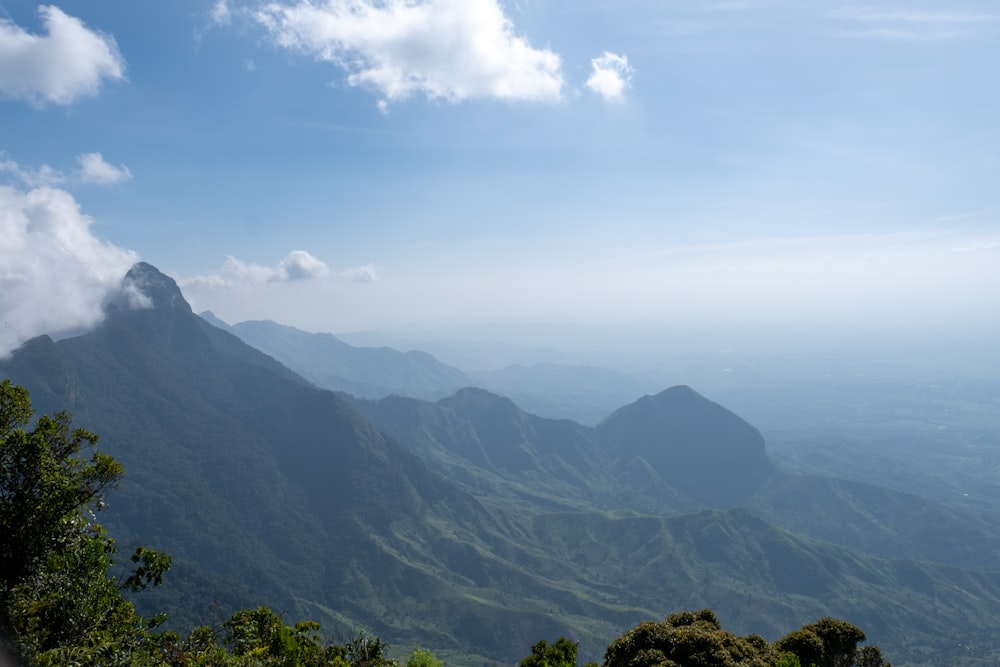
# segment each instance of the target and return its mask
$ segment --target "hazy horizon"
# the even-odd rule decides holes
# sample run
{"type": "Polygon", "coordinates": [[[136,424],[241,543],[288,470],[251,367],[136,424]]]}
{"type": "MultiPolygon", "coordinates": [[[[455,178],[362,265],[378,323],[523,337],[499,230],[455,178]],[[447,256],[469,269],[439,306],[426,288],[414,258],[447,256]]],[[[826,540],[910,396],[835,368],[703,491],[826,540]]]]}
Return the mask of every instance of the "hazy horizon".
{"type": "Polygon", "coordinates": [[[791,1],[574,3],[426,0],[404,3],[195,1],[123,7],[0,2],[0,355],[34,335],[91,327],[131,263],[142,258],[177,279],[196,312],[209,309],[228,322],[267,318],[313,332],[374,332],[406,342],[474,341],[553,349],[556,359],[629,369],[713,360],[829,358],[833,368],[880,361],[905,370],[968,372],[990,364],[1000,325],[1000,129],[992,63],[1000,58],[1000,14],[986,1],[857,4],[791,1]]]}

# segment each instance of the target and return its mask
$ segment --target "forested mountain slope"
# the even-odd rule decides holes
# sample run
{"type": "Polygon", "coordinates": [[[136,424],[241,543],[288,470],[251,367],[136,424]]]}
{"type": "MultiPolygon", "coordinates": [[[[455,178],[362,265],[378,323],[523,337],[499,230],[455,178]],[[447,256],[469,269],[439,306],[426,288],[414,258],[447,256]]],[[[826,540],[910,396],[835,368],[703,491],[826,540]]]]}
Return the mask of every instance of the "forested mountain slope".
{"type": "Polygon", "coordinates": [[[374,401],[348,399],[381,429],[422,457],[429,466],[493,502],[532,503],[555,509],[618,509],[667,515],[713,508],[747,507],[779,526],[849,548],[888,558],[914,558],[979,569],[994,569],[1000,560],[1000,521],[996,516],[952,508],[924,498],[863,483],[793,474],[781,470],[769,459],[760,432],[739,417],[687,387],[674,387],[625,406],[591,429],[566,420],[547,419],[524,413],[508,399],[475,388],[433,403],[397,397],[374,401]]]}

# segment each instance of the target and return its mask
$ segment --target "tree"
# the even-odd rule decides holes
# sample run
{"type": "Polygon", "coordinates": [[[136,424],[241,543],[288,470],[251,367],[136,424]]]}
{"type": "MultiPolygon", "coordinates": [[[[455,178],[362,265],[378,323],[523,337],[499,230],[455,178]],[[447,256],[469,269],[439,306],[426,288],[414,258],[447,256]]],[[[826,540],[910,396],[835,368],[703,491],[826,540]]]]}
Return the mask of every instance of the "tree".
{"type": "Polygon", "coordinates": [[[604,667],[768,667],[776,662],[777,656],[765,639],[754,635],[740,637],[722,629],[717,617],[711,610],[705,609],[697,612],[682,612],[671,615],[662,621],[645,621],[612,642],[605,653],[604,667]]]}
{"type": "Polygon", "coordinates": [[[412,652],[406,661],[404,667],[444,667],[444,662],[436,657],[434,653],[429,650],[422,649],[418,646],[412,652]]]}
{"type": "Polygon", "coordinates": [[[688,611],[670,615],[662,621],[644,621],[608,645],[603,667],[890,667],[876,646],[857,648],[857,644],[866,638],[860,629],[845,621],[827,617],[789,633],[772,645],[756,634],[740,637],[722,629],[718,619],[710,609],[695,612],[688,611]]]}
{"type": "Polygon", "coordinates": [[[27,391],[5,379],[0,385],[0,531],[5,537],[0,547],[0,581],[7,583],[23,581],[67,535],[80,532],[81,523],[88,523],[87,515],[100,506],[100,495],[104,489],[117,483],[122,474],[122,467],[111,457],[96,451],[97,436],[80,429],[70,430],[70,417],[65,413],[40,417],[33,431],[24,431],[33,415],[27,391]],[[92,451],[89,462],[76,455],[84,448],[92,451]]]}
{"type": "Polygon", "coordinates": [[[806,666],[819,665],[823,663],[825,653],[823,642],[817,634],[808,628],[801,628],[784,636],[775,643],[776,648],[781,652],[791,654],[797,657],[801,664],[806,666]]]}
{"type": "MultiPolygon", "coordinates": [[[[776,642],[776,647],[782,651],[788,651],[798,656],[803,665],[817,665],[821,667],[849,667],[854,666],[859,653],[857,644],[866,639],[865,633],[859,628],[846,621],[829,617],[825,617],[787,635],[776,642]]],[[[867,650],[862,657],[870,661],[876,658],[867,650]]],[[[880,650],[877,657],[881,659],[880,650]]],[[[869,647],[877,651],[877,647],[869,647]]]]}
{"type": "Polygon", "coordinates": [[[97,522],[95,513],[103,506],[102,492],[116,485],[124,471],[112,457],[97,451],[97,436],[82,429],[73,429],[68,413],[40,417],[31,429],[27,429],[34,415],[27,390],[6,380],[0,382],[0,536],[0,629],[14,649],[28,661],[44,664],[72,661],[108,665],[137,661],[144,651],[151,655],[156,645],[148,629],[162,618],[146,623],[124,597],[122,590],[135,591],[160,582],[170,563],[169,556],[148,549],[138,548],[131,558],[136,567],[122,582],[108,575],[116,550],[114,542],[97,522]]]}
{"type": "Polygon", "coordinates": [[[531,648],[531,654],[520,661],[519,667],[576,667],[577,644],[561,636],[554,644],[550,645],[544,640],[538,642],[531,648]]]}

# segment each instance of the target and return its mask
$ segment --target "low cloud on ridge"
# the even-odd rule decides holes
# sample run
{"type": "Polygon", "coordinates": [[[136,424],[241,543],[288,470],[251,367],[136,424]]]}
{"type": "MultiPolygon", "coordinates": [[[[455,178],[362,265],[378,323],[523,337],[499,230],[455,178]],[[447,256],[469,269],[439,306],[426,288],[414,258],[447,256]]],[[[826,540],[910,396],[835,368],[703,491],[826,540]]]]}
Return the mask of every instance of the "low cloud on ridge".
{"type": "Polygon", "coordinates": [[[7,19],[0,18],[0,98],[22,100],[39,107],[47,104],[70,105],[82,97],[96,95],[105,80],[123,80],[125,75],[125,62],[113,37],[90,29],[79,19],[68,15],[53,5],[41,5],[38,10],[46,34],[35,35],[7,19]]]}
{"type": "Polygon", "coordinates": [[[104,303],[120,292],[123,276],[138,259],[136,254],[100,239],[91,232],[92,219],[81,212],[71,193],[51,187],[21,189],[0,183],[0,319],[0,356],[7,355],[25,341],[35,336],[91,328],[102,320],[104,303]]]}

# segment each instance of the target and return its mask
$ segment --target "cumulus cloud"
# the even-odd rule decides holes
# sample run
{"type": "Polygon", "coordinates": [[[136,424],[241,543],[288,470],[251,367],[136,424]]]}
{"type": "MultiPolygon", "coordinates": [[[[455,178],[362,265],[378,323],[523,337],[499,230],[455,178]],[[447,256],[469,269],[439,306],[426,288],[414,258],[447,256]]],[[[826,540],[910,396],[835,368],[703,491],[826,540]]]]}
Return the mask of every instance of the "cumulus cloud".
{"type": "Polygon", "coordinates": [[[78,180],[83,183],[89,183],[101,185],[112,185],[132,179],[132,175],[127,166],[123,165],[116,167],[106,162],[99,152],[83,154],[77,157],[79,168],[77,175],[78,180]]]}
{"type": "Polygon", "coordinates": [[[120,80],[124,78],[125,64],[113,37],[88,29],[80,19],[67,15],[56,6],[40,6],[38,11],[45,28],[45,34],[35,35],[7,19],[0,18],[0,97],[23,100],[40,107],[48,103],[69,105],[81,97],[96,95],[105,79],[120,80]]]}
{"type": "Polygon", "coordinates": [[[99,239],[91,231],[92,220],[81,212],[75,199],[66,191],[49,187],[41,187],[25,190],[0,184],[0,327],[0,356],[5,355],[29,338],[46,333],[54,334],[94,326],[102,317],[104,303],[119,292],[124,275],[138,258],[136,254],[99,239]]]}
{"type": "Polygon", "coordinates": [[[76,159],[78,169],[66,174],[47,165],[34,169],[23,167],[13,160],[5,159],[4,153],[0,152],[0,174],[9,174],[28,188],[47,187],[72,183],[103,185],[113,185],[132,179],[132,174],[126,165],[116,167],[106,162],[101,154],[97,152],[78,155],[76,159]]]}
{"type": "Polygon", "coordinates": [[[388,103],[421,93],[431,100],[442,99],[454,102],[472,98],[539,101],[560,100],[564,83],[561,72],[561,58],[551,50],[534,48],[516,32],[497,0],[303,0],[291,3],[272,2],[254,14],[279,46],[309,54],[320,60],[331,62],[348,72],[347,84],[374,89],[382,98],[378,106],[384,109],[388,103]]]}
{"type": "Polygon", "coordinates": [[[240,284],[282,283],[322,278],[329,274],[328,266],[323,262],[304,250],[293,250],[275,266],[266,266],[242,261],[232,256],[227,257],[220,272],[200,275],[177,280],[181,286],[194,286],[218,289],[230,288],[240,284]]]}
{"type": "Polygon", "coordinates": [[[622,99],[625,90],[630,87],[634,70],[629,64],[626,56],[605,51],[602,56],[592,59],[592,72],[585,85],[591,90],[606,100],[615,101],[622,99]]]}
{"type": "Polygon", "coordinates": [[[327,275],[328,269],[327,265],[304,250],[296,250],[291,252],[280,262],[276,275],[271,279],[282,282],[318,278],[327,275]]]}

